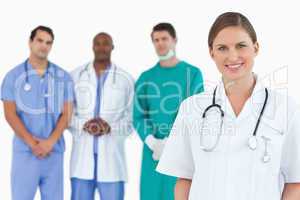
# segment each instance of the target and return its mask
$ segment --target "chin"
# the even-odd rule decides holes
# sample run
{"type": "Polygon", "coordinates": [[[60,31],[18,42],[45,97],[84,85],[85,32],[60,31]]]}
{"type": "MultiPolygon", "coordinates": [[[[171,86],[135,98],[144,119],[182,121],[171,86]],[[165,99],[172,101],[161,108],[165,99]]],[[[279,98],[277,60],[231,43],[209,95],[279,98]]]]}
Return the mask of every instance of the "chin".
{"type": "Polygon", "coordinates": [[[49,55],[46,55],[42,54],[44,55],[40,55],[36,56],[41,60],[43,60],[47,59],[47,56],[49,55]]]}
{"type": "Polygon", "coordinates": [[[223,71],[222,69],[224,77],[226,77],[226,79],[233,80],[237,80],[242,78],[246,76],[250,73],[252,72],[248,72],[248,68],[249,69],[245,63],[242,64],[238,66],[239,65],[237,65],[233,67],[226,66],[228,65],[223,66],[223,71]]]}
{"type": "Polygon", "coordinates": [[[101,62],[105,62],[109,60],[109,57],[100,57],[96,59],[96,61],[101,62]]]}
{"type": "Polygon", "coordinates": [[[159,51],[158,54],[160,56],[164,56],[169,52],[167,51],[159,51]]]}
{"type": "Polygon", "coordinates": [[[226,80],[235,81],[241,80],[242,79],[248,76],[250,74],[246,73],[239,73],[233,74],[235,73],[227,73],[229,72],[225,73],[224,72],[223,76],[226,80]]]}

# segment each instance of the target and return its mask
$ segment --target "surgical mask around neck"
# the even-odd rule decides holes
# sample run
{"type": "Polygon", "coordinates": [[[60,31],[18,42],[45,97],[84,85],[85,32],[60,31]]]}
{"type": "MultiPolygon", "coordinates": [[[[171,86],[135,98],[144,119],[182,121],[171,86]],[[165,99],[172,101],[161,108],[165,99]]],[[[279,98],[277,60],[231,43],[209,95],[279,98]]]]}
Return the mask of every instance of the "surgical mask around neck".
{"type": "Polygon", "coordinates": [[[164,61],[168,60],[176,55],[175,50],[171,49],[170,49],[167,54],[160,56],[161,55],[158,56],[160,61],[164,61]]]}

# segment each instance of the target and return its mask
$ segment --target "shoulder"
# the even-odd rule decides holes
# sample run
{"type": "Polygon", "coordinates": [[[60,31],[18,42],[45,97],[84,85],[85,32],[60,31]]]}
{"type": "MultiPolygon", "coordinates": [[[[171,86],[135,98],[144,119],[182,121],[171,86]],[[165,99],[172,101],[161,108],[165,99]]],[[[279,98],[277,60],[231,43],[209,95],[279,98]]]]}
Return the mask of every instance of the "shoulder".
{"type": "Polygon", "coordinates": [[[186,98],[187,99],[183,100],[180,106],[181,111],[188,114],[189,115],[195,114],[201,116],[204,111],[208,106],[212,104],[213,92],[213,90],[208,90],[201,93],[198,93],[186,98]]]}
{"type": "MultiPolygon", "coordinates": [[[[24,63],[23,63],[14,67],[7,72],[2,81],[1,86],[1,92],[8,91],[12,92],[12,90],[16,89],[18,89],[13,87],[17,87],[17,83],[20,81],[24,80],[26,76],[24,65],[24,63]]],[[[3,94],[2,92],[1,96],[1,98],[3,94]]]]}
{"type": "Polygon", "coordinates": [[[78,66],[70,72],[70,74],[73,79],[77,79],[80,75],[80,72],[81,74],[83,70],[84,71],[87,67],[89,63],[84,63],[86,64],[83,64],[79,66],[78,66]]]}
{"type": "Polygon", "coordinates": [[[199,67],[196,67],[196,66],[189,63],[185,61],[181,61],[181,63],[185,68],[189,70],[193,73],[199,73],[200,72],[201,74],[201,71],[199,67]]]}
{"type": "Polygon", "coordinates": [[[147,70],[142,72],[139,77],[137,81],[138,83],[143,82],[144,82],[151,79],[152,77],[153,79],[153,75],[157,69],[157,63],[156,65],[152,67],[147,70]]]}
{"type": "Polygon", "coordinates": [[[17,76],[15,75],[23,75],[21,74],[25,72],[25,70],[24,63],[21,63],[11,69],[6,73],[5,78],[17,76]]]}
{"type": "Polygon", "coordinates": [[[120,75],[127,79],[127,80],[134,81],[134,79],[132,75],[128,72],[122,68],[118,66],[116,66],[116,68],[118,75],[120,75]]]}
{"type": "MultiPolygon", "coordinates": [[[[111,69],[110,73],[116,73],[117,79],[122,82],[123,85],[127,87],[132,88],[134,87],[134,83],[135,81],[132,75],[122,68],[118,66],[114,66],[116,67],[116,72],[114,72],[114,69],[111,69]]],[[[113,74],[112,74],[113,76],[115,75],[113,74]]]]}
{"type": "Polygon", "coordinates": [[[283,111],[287,112],[291,112],[296,109],[300,109],[299,105],[296,100],[292,97],[288,95],[288,93],[287,89],[273,89],[267,88],[269,93],[270,103],[273,108],[276,108],[277,112],[283,112],[283,111]]]}
{"type": "Polygon", "coordinates": [[[51,64],[54,68],[55,72],[54,70],[55,76],[58,76],[56,77],[60,78],[65,81],[69,81],[72,80],[70,73],[68,72],[64,69],[58,65],[54,63],[51,62],[51,64]]]}
{"type": "Polygon", "coordinates": [[[151,76],[156,70],[157,72],[158,65],[157,63],[156,65],[155,65],[148,69],[143,72],[142,72],[141,76],[146,76],[144,77],[151,76]]]}
{"type": "Polygon", "coordinates": [[[289,96],[287,90],[285,89],[273,89],[267,88],[268,90],[269,96],[268,101],[266,105],[266,110],[264,114],[264,122],[265,122],[274,128],[280,131],[281,132],[285,132],[287,129],[289,125],[295,118],[299,118],[300,120],[300,107],[293,97],[289,96]]]}

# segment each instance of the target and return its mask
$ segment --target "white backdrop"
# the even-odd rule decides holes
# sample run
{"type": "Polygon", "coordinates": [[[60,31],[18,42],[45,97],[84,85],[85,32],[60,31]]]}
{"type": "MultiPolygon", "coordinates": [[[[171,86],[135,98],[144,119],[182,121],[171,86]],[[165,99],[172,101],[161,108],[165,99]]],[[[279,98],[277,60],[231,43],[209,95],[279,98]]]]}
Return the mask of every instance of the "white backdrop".
{"type": "MultiPolygon", "coordinates": [[[[154,65],[157,60],[150,38],[151,29],[156,24],[163,21],[170,22],[175,26],[178,36],[177,52],[179,57],[201,68],[206,81],[213,82],[218,81],[219,75],[214,64],[208,55],[207,37],[210,26],[218,15],[226,11],[240,11],[248,17],[256,29],[261,48],[260,53],[256,60],[255,70],[258,74],[270,77],[274,87],[287,87],[290,95],[300,100],[298,71],[299,73],[299,49],[300,41],[299,18],[300,20],[299,6],[287,1],[260,1],[256,0],[248,1],[181,1],[169,0],[141,1],[137,0],[119,1],[87,1],[63,1],[53,0],[48,2],[31,0],[21,1],[12,0],[8,1],[0,0],[0,23],[1,27],[0,44],[0,78],[1,82],[7,71],[17,64],[25,60],[29,53],[27,44],[30,31],[38,25],[45,25],[54,29],[55,39],[53,48],[49,59],[69,71],[91,59],[93,55],[91,49],[93,36],[100,31],[104,31],[110,33],[114,39],[115,47],[113,54],[113,60],[120,66],[137,78],[141,72],[154,65]],[[285,75],[283,80],[276,79],[278,73],[285,75]]],[[[4,119],[2,104],[0,110],[0,200],[10,200],[10,172],[12,131],[4,119]]],[[[137,200],[139,195],[139,184],[141,149],[142,145],[135,133],[127,141],[126,146],[129,174],[129,181],[126,187],[126,200],[137,200]]],[[[65,132],[66,144],[67,149],[65,155],[65,200],[70,198],[69,165],[71,142],[70,133],[65,132]]],[[[38,194],[36,199],[40,199],[38,194]]]]}

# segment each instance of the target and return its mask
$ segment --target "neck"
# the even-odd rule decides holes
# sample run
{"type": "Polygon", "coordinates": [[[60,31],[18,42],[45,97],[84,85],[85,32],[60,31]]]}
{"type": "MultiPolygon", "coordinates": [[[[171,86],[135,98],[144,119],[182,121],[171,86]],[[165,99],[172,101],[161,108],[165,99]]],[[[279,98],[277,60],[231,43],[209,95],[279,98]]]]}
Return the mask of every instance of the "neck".
{"type": "Polygon", "coordinates": [[[228,97],[233,96],[238,96],[246,99],[250,97],[252,93],[256,81],[254,76],[252,73],[248,76],[246,76],[240,79],[232,81],[233,80],[227,80],[224,78],[223,77],[223,81],[225,88],[225,92],[228,97]]]}
{"type": "Polygon", "coordinates": [[[169,59],[164,61],[160,61],[160,66],[165,67],[172,67],[176,65],[179,61],[179,59],[175,56],[169,59]]]}
{"type": "Polygon", "coordinates": [[[34,69],[43,70],[47,67],[48,63],[48,60],[46,59],[42,59],[35,57],[37,56],[30,55],[28,63],[29,62],[31,64],[34,69]]]}
{"type": "Polygon", "coordinates": [[[109,60],[105,60],[101,61],[103,60],[100,61],[94,60],[94,68],[96,72],[97,75],[99,75],[105,70],[106,70],[109,65],[111,65],[111,61],[109,60]]]}

